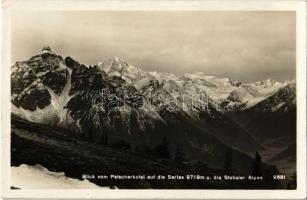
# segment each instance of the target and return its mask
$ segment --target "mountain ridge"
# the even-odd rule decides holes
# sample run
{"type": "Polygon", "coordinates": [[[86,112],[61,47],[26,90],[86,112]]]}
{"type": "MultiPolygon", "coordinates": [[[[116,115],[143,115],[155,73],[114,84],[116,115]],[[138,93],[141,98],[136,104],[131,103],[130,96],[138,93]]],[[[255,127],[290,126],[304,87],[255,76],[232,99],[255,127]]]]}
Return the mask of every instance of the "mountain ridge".
{"type": "MultiPolygon", "coordinates": [[[[207,155],[210,162],[221,165],[223,155],[228,148],[238,149],[238,157],[245,157],[239,152],[252,152],[265,149],[255,139],[245,127],[241,126],[240,122],[224,114],[229,111],[220,106],[229,96],[233,89],[249,87],[258,91],[254,93],[247,91],[248,95],[266,94],[276,84],[282,88],[281,83],[277,83],[271,80],[260,82],[250,85],[240,83],[227,78],[218,78],[200,73],[177,75],[167,73],[147,72],[132,66],[117,57],[94,66],[88,66],[81,64],[70,57],[64,58],[45,47],[42,52],[25,61],[17,62],[12,68],[12,112],[20,117],[32,122],[64,127],[74,131],[74,136],[81,137],[93,142],[107,145],[123,139],[138,148],[143,145],[157,146],[165,136],[173,143],[184,144],[186,153],[195,160],[207,155]],[[153,106],[154,110],[146,109],[145,104],[153,106]],[[97,104],[98,110],[93,105],[93,98],[97,104]],[[101,95],[104,90],[109,96],[101,95]]],[[[255,104],[252,108],[270,97],[269,96],[255,104]]],[[[274,108],[278,110],[288,105],[282,105],[274,108]]],[[[241,105],[247,103],[243,101],[241,105]]],[[[278,98],[274,101],[279,102],[278,98]]]]}

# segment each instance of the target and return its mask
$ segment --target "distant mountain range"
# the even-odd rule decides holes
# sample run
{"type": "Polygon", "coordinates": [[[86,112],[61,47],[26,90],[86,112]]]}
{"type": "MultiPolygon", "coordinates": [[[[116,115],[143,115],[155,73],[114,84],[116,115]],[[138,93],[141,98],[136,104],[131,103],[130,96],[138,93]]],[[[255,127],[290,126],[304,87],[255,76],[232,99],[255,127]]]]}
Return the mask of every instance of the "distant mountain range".
{"type": "Polygon", "coordinates": [[[159,145],[164,137],[171,142],[171,153],[179,143],[190,160],[205,160],[213,166],[223,166],[225,154],[231,147],[234,152],[234,156],[242,170],[249,171],[252,159],[248,154],[252,152],[266,150],[267,144],[285,148],[289,147],[295,143],[296,135],[296,82],[292,80],[281,83],[270,79],[251,83],[243,83],[226,78],[220,78],[200,73],[174,74],[155,72],[147,72],[138,67],[134,67],[121,59],[115,57],[94,66],[86,66],[70,57],[65,58],[52,51],[49,47],[45,47],[41,52],[25,61],[17,62],[11,68],[11,89],[12,114],[30,122],[65,128],[71,132],[72,137],[83,138],[92,142],[104,145],[109,145],[124,140],[134,148],[143,149],[159,145]],[[146,105],[150,105],[155,109],[149,109],[146,105]]]}

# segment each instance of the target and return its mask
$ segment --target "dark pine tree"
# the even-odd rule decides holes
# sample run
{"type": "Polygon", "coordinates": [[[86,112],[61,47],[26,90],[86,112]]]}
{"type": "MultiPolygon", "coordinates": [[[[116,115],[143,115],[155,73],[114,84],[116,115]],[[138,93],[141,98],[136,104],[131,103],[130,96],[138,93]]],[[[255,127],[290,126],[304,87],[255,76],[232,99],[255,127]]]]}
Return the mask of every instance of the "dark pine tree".
{"type": "Polygon", "coordinates": [[[183,145],[177,144],[176,147],[175,160],[181,162],[179,161],[184,161],[186,159],[185,156],[182,146],[183,145]]]}
{"type": "Polygon", "coordinates": [[[255,156],[255,160],[253,164],[252,171],[252,175],[255,176],[262,176],[262,163],[261,154],[260,156],[259,152],[256,152],[255,156]]]}
{"type": "Polygon", "coordinates": [[[101,143],[102,145],[107,146],[108,144],[108,134],[109,133],[105,132],[103,133],[102,134],[101,139],[101,143]]]}
{"type": "Polygon", "coordinates": [[[166,158],[170,158],[171,157],[170,154],[170,144],[167,138],[165,136],[162,141],[161,150],[162,150],[161,153],[162,157],[166,158]]]}

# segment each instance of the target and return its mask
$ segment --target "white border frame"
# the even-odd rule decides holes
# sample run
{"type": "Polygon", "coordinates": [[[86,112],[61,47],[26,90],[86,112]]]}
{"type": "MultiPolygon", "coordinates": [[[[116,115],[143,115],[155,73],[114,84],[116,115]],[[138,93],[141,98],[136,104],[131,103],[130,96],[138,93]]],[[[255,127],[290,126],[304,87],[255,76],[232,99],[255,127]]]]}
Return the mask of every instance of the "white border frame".
{"type": "Polygon", "coordinates": [[[109,1],[82,0],[78,1],[66,0],[44,0],[46,1],[32,0],[25,1],[19,0],[8,0],[2,2],[2,24],[4,28],[2,31],[2,66],[1,81],[2,85],[1,90],[2,109],[1,116],[1,133],[2,151],[1,155],[2,163],[2,196],[6,198],[78,198],[95,199],[99,198],[114,199],[152,199],[156,198],[163,199],[202,199],[206,198],[211,199],[257,199],[261,198],[270,199],[302,199],[306,198],[306,2],[302,0],[286,0],[278,1],[270,0],[266,1],[262,0],[248,0],[226,1],[176,0],[154,1],[146,0],[142,1],[132,0],[121,1],[117,0],[109,1]],[[10,12],[14,10],[85,10],[89,11],[93,10],[124,10],[128,11],[143,10],[153,11],[155,10],[174,11],[178,10],[205,11],[296,11],[296,65],[297,97],[297,177],[298,185],[297,190],[213,190],[209,189],[185,190],[154,190],[148,189],[144,190],[140,189],[135,190],[131,189],[111,190],[84,189],[46,190],[42,189],[32,190],[10,190],[10,112],[10,68],[11,64],[10,59],[10,12]]]}

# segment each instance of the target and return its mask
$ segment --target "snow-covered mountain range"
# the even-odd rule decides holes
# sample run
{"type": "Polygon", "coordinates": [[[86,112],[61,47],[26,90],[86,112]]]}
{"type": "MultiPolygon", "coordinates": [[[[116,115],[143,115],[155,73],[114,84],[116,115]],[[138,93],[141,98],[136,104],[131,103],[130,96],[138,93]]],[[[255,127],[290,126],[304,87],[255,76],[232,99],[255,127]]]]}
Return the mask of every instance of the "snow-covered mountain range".
{"type": "Polygon", "coordinates": [[[147,72],[138,67],[134,67],[121,59],[115,57],[94,66],[86,66],[69,57],[64,58],[47,47],[26,61],[17,62],[12,66],[11,83],[11,91],[12,111],[14,115],[32,122],[62,127],[73,132],[75,136],[82,137],[97,143],[108,144],[123,138],[128,142],[136,146],[151,145],[159,143],[163,137],[167,137],[174,143],[184,144],[190,157],[195,158],[207,155],[213,160],[220,155],[224,154],[227,148],[233,148],[245,152],[257,151],[264,148],[261,141],[267,141],[268,138],[277,140],[286,138],[289,144],[295,141],[295,123],[284,119],[292,119],[296,112],[296,92],[295,81],[278,82],[270,79],[251,83],[243,83],[226,78],[220,78],[202,73],[175,74],[155,72],[147,72]],[[281,126],[286,128],[279,133],[274,132],[274,128],[281,120],[285,123],[281,126]],[[258,123],[258,119],[264,116],[270,116],[269,125],[264,122],[258,123]],[[269,129],[272,133],[261,134],[256,131],[260,129],[269,129]],[[93,99],[99,104],[100,110],[93,108],[93,99]],[[96,98],[103,91],[107,91],[108,95],[96,98]],[[151,105],[155,109],[150,109],[145,105],[151,105]],[[260,125],[264,126],[255,128],[260,125]]]}
{"type": "Polygon", "coordinates": [[[151,81],[156,81],[163,86],[163,87],[172,97],[177,98],[184,94],[191,97],[196,96],[200,93],[208,94],[211,100],[218,106],[222,105],[222,109],[226,111],[230,111],[237,108],[243,110],[254,106],[258,103],[273,95],[279,90],[289,85],[295,85],[295,80],[288,80],[282,83],[271,79],[269,79],[251,83],[242,83],[238,81],[234,81],[229,78],[220,78],[213,76],[207,75],[201,72],[181,74],[177,75],[169,73],[151,72],[146,72],[137,67],[132,66],[123,60],[115,57],[103,62],[99,62],[97,66],[110,76],[115,76],[120,77],[137,89],[141,89],[151,81]]]}

